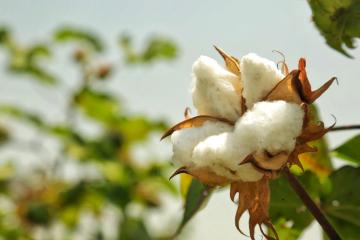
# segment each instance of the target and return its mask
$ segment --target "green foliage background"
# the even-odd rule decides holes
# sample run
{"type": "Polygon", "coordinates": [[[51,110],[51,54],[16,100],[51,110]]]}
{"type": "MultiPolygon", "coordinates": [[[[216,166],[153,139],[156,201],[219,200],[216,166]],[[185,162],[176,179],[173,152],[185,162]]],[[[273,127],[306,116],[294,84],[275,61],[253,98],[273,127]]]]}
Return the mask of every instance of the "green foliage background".
{"type": "MultiPolygon", "coordinates": [[[[0,104],[0,115],[8,120],[3,121],[0,130],[0,143],[2,148],[7,148],[14,140],[11,132],[6,125],[6,121],[14,121],[41,132],[45,136],[55,140],[60,149],[56,160],[47,168],[30,169],[26,178],[18,176],[15,161],[4,161],[0,166],[0,193],[2,198],[12,204],[11,208],[0,208],[0,239],[33,239],[36,229],[41,228],[46,229],[59,222],[65,229],[65,239],[72,239],[79,227],[82,212],[90,212],[96,218],[100,218],[103,210],[107,205],[116,210],[121,219],[115,228],[119,229],[118,239],[156,239],[162,236],[152,236],[145,225],[143,217],[147,210],[159,208],[161,204],[160,194],[177,194],[177,189],[168,180],[170,161],[152,161],[149,154],[149,164],[142,166],[136,163],[131,150],[138,144],[149,141],[152,135],[164,131],[168,124],[162,120],[149,118],[140,114],[129,114],[119,97],[99,87],[106,84],[110,76],[117,73],[111,62],[99,64],[98,58],[104,58],[105,43],[96,34],[66,26],[56,30],[50,42],[25,46],[14,39],[11,30],[5,27],[0,30],[1,53],[7,53],[8,71],[15,75],[26,75],[37,84],[56,89],[62,87],[61,76],[57,76],[47,69],[44,60],[54,60],[53,49],[64,49],[64,43],[73,47],[69,59],[80,74],[77,87],[66,93],[67,104],[65,122],[48,123],[42,115],[13,105],[0,104]],[[66,163],[65,160],[79,162],[83,168],[87,165],[95,166],[98,177],[81,179],[75,182],[64,179],[60,172],[66,163]],[[102,130],[97,135],[90,137],[80,131],[79,125],[95,124],[102,130]],[[140,206],[143,210],[137,217],[129,213],[129,208],[135,205],[140,206]],[[28,178],[41,179],[35,182],[28,178]]],[[[139,51],[133,48],[131,36],[120,36],[118,42],[123,54],[124,62],[131,65],[138,64],[146,64],[163,60],[171,60],[177,56],[178,50],[174,42],[166,38],[157,36],[146,41],[144,49],[139,51]]],[[[92,239],[105,239],[100,225],[95,231],[92,239]]],[[[17,150],[22,151],[20,145],[17,150]]]]}

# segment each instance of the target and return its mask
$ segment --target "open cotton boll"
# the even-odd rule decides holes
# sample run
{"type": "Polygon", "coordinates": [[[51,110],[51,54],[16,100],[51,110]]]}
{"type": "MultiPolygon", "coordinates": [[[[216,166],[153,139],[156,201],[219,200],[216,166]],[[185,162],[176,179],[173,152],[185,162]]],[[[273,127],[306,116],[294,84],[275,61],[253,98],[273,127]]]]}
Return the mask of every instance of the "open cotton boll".
{"type": "Polygon", "coordinates": [[[209,136],[231,131],[232,131],[233,127],[227,124],[220,122],[211,122],[209,121],[204,123],[201,127],[183,129],[176,131],[171,135],[171,139],[173,147],[173,161],[177,164],[183,166],[189,166],[193,164],[192,153],[195,145],[209,136]]]}
{"type": "Polygon", "coordinates": [[[302,130],[304,111],[299,105],[282,101],[278,101],[270,102],[264,101],[254,104],[253,108],[246,112],[240,120],[236,124],[235,129],[235,133],[237,136],[237,141],[245,141],[255,146],[251,148],[259,150],[266,150],[272,154],[276,154],[282,151],[290,153],[294,148],[296,139],[300,134],[302,130]]]}
{"type": "Polygon", "coordinates": [[[277,68],[275,63],[267,59],[261,57],[253,53],[249,53],[241,58],[240,64],[241,74],[241,79],[243,86],[243,90],[242,94],[246,101],[246,107],[251,108],[254,103],[259,101],[267,95],[284,76],[277,68]]]}
{"type": "Polygon", "coordinates": [[[237,121],[234,131],[209,136],[198,143],[193,149],[192,160],[195,167],[208,167],[215,173],[220,176],[226,177],[229,179],[247,181],[257,181],[264,175],[255,169],[250,163],[239,165],[246,157],[252,154],[266,150],[272,154],[277,154],[281,152],[285,152],[289,153],[294,149],[296,138],[301,133],[304,113],[299,105],[282,101],[275,101],[273,102],[258,102],[237,121]]]}
{"type": "Polygon", "coordinates": [[[230,120],[236,120],[241,114],[241,88],[239,76],[236,75],[228,71],[217,63],[214,59],[202,55],[193,65],[193,77],[192,96],[194,105],[200,115],[208,115],[226,118],[230,120]]]}
{"type": "Polygon", "coordinates": [[[247,156],[252,153],[252,149],[248,149],[245,141],[240,142],[234,140],[235,135],[231,132],[229,133],[224,133],[208,137],[195,146],[193,153],[193,160],[196,167],[208,167],[216,174],[236,181],[240,180],[245,181],[256,181],[260,180],[263,174],[255,169],[250,163],[241,165],[238,164],[247,156]]]}

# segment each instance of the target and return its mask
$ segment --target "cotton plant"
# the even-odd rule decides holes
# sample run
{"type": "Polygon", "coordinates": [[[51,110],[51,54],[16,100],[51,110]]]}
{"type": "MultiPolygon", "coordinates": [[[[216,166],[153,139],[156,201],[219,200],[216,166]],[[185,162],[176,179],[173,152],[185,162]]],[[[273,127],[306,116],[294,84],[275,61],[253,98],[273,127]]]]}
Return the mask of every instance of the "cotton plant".
{"type": "Polygon", "coordinates": [[[186,110],[185,120],[172,127],[164,134],[163,138],[170,136],[173,148],[173,162],[179,167],[173,175],[182,174],[188,174],[204,184],[211,186],[221,186],[230,185],[230,195],[232,200],[238,204],[235,220],[236,226],[240,232],[239,223],[241,217],[246,210],[249,214],[249,230],[251,239],[255,239],[254,234],[255,227],[259,225],[263,234],[269,238],[262,229],[262,224],[271,229],[276,240],[278,237],[269,217],[269,206],[270,196],[269,181],[277,178],[282,171],[287,171],[293,165],[303,168],[297,155],[308,152],[314,152],[317,150],[307,143],[320,138],[332,128],[325,128],[323,122],[313,122],[309,105],[324,93],[335,80],[333,77],[317,90],[313,91],[307,77],[305,58],[300,58],[297,69],[289,72],[285,61],[279,70],[277,64],[254,53],[250,53],[238,59],[217,48],[216,49],[225,61],[225,68],[208,56],[200,56],[193,65],[192,70],[193,79],[191,91],[193,103],[199,115],[191,118],[186,110]]]}

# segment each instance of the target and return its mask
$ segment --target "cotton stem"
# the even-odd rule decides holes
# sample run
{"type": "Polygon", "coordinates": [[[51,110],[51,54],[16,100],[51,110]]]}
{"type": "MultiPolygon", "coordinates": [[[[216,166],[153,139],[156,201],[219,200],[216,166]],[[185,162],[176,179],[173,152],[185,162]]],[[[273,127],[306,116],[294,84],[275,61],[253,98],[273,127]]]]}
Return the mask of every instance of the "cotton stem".
{"type": "Polygon", "coordinates": [[[334,131],[349,130],[360,129],[360,124],[356,124],[358,125],[349,125],[334,127],[331,129],[330,130],[330,131],[334,131]]]}
{"type": "Polygon", "coordinates": [[[330,240],[341,240],[341,237],[339,235],[330,223],[326,218],[324,214],[308,194],[304,188],[294,175],[290,172],[288,168],[284,168],[283,172],[290,184],[293,189],[305,205],[321,226],[326,234],[327,234],[330,240]]]}

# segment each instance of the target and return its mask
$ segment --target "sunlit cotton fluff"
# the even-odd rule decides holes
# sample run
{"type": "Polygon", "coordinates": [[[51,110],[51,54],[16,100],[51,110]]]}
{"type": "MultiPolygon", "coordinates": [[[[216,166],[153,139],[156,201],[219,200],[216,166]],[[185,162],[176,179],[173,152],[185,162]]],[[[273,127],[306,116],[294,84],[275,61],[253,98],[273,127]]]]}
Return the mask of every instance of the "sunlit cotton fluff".
{"type": "Polygon", "coordinates": [[[239,76],[237,76],[224,68],[213,59],[206,56],[201,56],[193,65],[193,77],[192,96],[194,105],[197,110],[199,115],[208,115],[225,118],[235,121],[241,114],[241,88],[239,76]]]}
{"type": "Polygon", "coordinates": [[[303,110],[298,105],[281,101],[275,101],[273,102],[260,102],[255,104],[253,108],[247,111],[237,122],[234,131],[210,136],[199,142],[194,148],[192,155],[192,162],[195,167],[208,167],[217,174],[234,180],[253,181],[257,181],[263,176],[260,172],[256,170],[249,164],[239,165],[249,154],[266,150],[272,154],[283,152],[291,153],[295,146],[295,139],[301,132],[304,114],[303,110]]]}
{"type": "Polygon", "coordinates": [[[234,133],[242,140],[247,141],[249,145],[253,145],[253,149],[266,150],[273,155],[283,151],[289,153],[294,149],[295,145],[296,137],[300,135],[302,128],[304,115],[304,111],[299,105],[282,101],[277,101],[271,102],[263,101],[255,104],[251,110],[246,112],[236,124],[234,133]]]}
{"type": "Polygon", "coordinates": [[[276,64],[272,61],[261,57],[253,53],[249,53],[241,58],[240,64],[241,74],[241,79],[243,86],[243,90],[242,94],[246,101],[246,107],[250,108],[257,102],[262,100],[275,86],[285,76],[277,68],[276,64]]]}
{"type": "Polygon", "coordinates": [[[193,128],[188,128],[176,131],[171,135],[171,139],[173,147],[173,160],[175,164],[182,166],[189,166],[193,165],[193,160],[192,155],[194,147],[201,141],[210,136],[219,134],[224,132],[228,132],[232,131],[233,127],[227,124],[220,122],[216,122],[206,121],[201,127],[193,128]]]}

